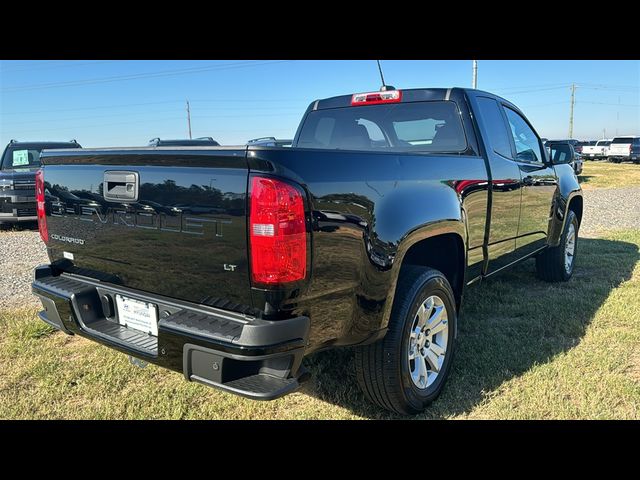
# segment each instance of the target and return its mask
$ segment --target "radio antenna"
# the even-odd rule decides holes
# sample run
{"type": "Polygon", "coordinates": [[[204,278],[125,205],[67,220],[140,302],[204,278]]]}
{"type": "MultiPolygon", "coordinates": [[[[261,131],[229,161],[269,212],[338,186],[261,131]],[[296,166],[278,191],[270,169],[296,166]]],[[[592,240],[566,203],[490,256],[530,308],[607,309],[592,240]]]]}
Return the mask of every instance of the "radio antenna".
{"type": "Polygon", "coordinates": [[[380,75],[382,83],[382,87],[381,90],[385,88],[386,86],[381,65],[379,60],[376,60],[380,75]]]}
{"type": "Polygon", "coordinates": [[[384,78],[383,73],[380,62],[379,60],[376,60],[380,75],[382,83],[382,88],[381,86],[380,91],[396,90],[394,89],[396,88],[390,85],[386,85],[384,78]]]}

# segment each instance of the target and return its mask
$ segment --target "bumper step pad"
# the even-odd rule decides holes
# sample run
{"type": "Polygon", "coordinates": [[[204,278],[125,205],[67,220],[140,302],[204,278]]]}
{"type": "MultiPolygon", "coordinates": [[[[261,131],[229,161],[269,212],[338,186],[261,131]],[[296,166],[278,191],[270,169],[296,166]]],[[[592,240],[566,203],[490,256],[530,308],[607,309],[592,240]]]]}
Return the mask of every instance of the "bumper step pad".
{"type": "Polygon", "coordinates": [[[242,332],[244,325],[243,323],[235,322],[229,320],[212,317],[201,313],[183,310],[161,320],[159,323],[160,328],[164,328],[189,334],[203,336],[214,336],[219,339],[231,342],[239,338],[242,332]]]}
{"type": "Polygon", "coordinates": [[[277,398],[293,391],[299,387],[298,379],[290,378],[287,379],[261,374],[254,375],[227,382],[222,385],[224,389],[234,393],[243,394],[240,392],[253,392],[253,394],[262,397],[277,398]]]}
{"type": "Polygon", "coordinates": [[[102,319],[91,323],[87,329],[98,334],[117,339],[145,352],[148,355],[156,355],[158,342],[156,337],[128,328],[106,319],[102,319]]]}

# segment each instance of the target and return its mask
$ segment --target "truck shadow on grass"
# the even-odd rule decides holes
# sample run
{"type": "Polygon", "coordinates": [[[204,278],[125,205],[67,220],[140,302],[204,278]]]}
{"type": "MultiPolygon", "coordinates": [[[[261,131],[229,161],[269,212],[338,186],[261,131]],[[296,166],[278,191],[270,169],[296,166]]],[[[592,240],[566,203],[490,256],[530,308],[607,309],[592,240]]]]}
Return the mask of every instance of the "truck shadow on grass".
{"type": "MultiPolygon", "coordinates": [[[[457,349],[448,382],[439,398],[424,413],[413,418],[444,418],[468,413],[506,381],[523,374],[535,365],[549,362],[555,355],[569,350],[578,344],[597,311],[606,300],[613,289],[631,277],[634,267],[640,258],[637,245],[626,242],[601,239],[579,238],[579,252],[573,278],[567,283],[549,284],[535,278],[535,263],[530,260],[495,278],[467,288],[459,321],[457,349]]],[[[367,418],[399,418],[369,403],[358,388],[355,372],[353,349],[338,349],[312,355],[305,361],[314,378],[303,388],[303,392],[351,411],[355,414],[367,418]]]]}
{"type": "Polygon", "coordinates": [[[581,174],[577,176],[579,183],[582,184],[589,183],[593,178],[597,178],[595,176],[591,175],[585,175],[581,174]]]}

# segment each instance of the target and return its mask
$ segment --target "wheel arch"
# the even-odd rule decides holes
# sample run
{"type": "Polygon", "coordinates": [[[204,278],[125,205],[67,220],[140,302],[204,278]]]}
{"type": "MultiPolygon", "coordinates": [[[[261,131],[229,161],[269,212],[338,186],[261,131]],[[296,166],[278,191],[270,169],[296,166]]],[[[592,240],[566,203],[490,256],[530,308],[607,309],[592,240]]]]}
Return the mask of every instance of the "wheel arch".
{"type": "Polygon", "coordinates": [[[385,308],[382,327],[387,327],[396,293],[398,282],[403,273],[403,269],[410,265],[433,268],[442,272],[449,282],[453,290],[457,310],[459,310],[462,299],[465,281],[466,253],[466,232],[463,222],[457,221],[443,221],[424,226],[409,233],[400,243],[393,268],[393,278],[385,308]]]}
{"type": "Polygon", "coordinates": [[[548,245],[554,247],[558,245],[565,225],[567,215],[570,210],[574,212],[578,218],[579,225],[581,224],[583,213],[583,197],[581,188],[578,182],[560,175],[559,187],[554,199],[551,218],[550,219],[548,239],[548,245]]]}
{"type": "Polygon", "coordinates": [[[583,196],[580,194],[575,194],[570,200],[567,207],[567,215],[570,210],[574,212],[578,220],[578,226],[580,226],[582,222],[583,212],[583,196]]]}

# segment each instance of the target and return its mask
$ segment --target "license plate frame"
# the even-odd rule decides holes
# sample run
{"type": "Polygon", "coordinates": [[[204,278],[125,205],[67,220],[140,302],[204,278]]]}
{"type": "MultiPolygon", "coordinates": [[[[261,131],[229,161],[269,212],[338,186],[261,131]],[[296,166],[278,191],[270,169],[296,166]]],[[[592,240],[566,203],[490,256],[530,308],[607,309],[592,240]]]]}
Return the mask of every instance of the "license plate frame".
{"type": "Polygon", "coordinates": [[[116,294],[116,305],[118,317],[118,323],[123,326],[144,333],[157,337],[158,335],[158,309],[156,304],[138,300],[124,295],[116,294]]]}

